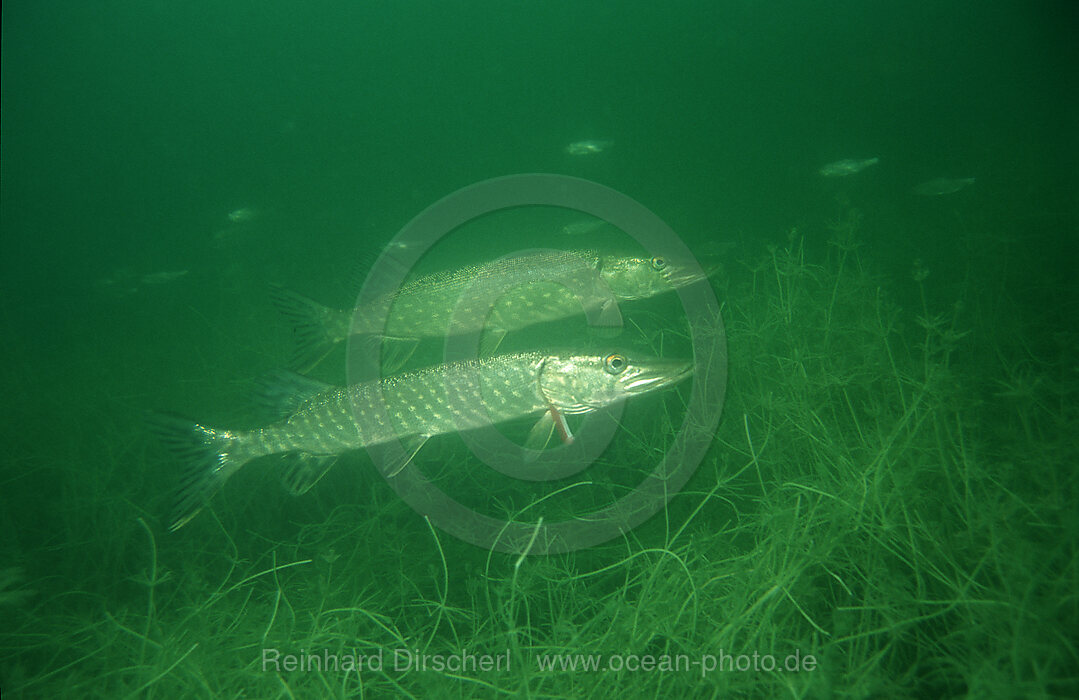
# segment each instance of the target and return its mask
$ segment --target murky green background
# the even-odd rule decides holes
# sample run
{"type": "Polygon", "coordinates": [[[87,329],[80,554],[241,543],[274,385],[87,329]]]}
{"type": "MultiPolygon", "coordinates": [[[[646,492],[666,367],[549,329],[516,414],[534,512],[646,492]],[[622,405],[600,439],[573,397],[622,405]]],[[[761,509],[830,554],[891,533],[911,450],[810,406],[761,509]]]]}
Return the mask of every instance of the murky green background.
{"type": "MultiPolygon", "coordinates": [[[[1076,441],[1079,155],[1074,4],[1067,2],[683,2],[74,2],[10,0],[3,7],[0,167],[0,406],[0,689],[15,696],[367,696],[520,696],[853,694],[1038,696],[1076,693],[1076,441]],[[162,524],[182,466],[145,431],[140,412],[169,409],[214,424],[250,421],[251,382],[288,361],[293,335],[268,299],[268,285],[282,284],[330,304],[348,306],[365,263],[412,217],[450,192],[488,178],[534,171],[592,179],[636,199],[670,224],[697,254],[723,263],[714,284],[731,334],[731,386],[721,434],[683,500],[623,542],[589,553],[519,563],[434,534],[356,455],[318,492],[293,501],[265,470],[244,470],[192,529],[169,535],[162,524]],[[515,654],[513,673],[276,674],[259,668],[260,649],[391,648],[400,644],[441,652],[467,647],[515,654]],[[738,651],[814,648],[825,661],[815,674],[543,673],[524,669],[537,653],[713,654],[720,645],[738,651]],[[873,157],[880,162],[848,178],[822,178],[817,169],[833,160],[873,157]],[[935,198],[912,189],[936,177],[975,178],[973,186],[935,198]],[[601,153],[571,156],[565,146],[587,138],[611,142],[601,153]],[[859,514],[848,521],[830,511],[840,502],[859,514]]],[[[644,462],[663,448],[662,426],[684,391],[639,407],[633,428],[644,444],[615,454],[607,464],[644,462]]],[[[555,226],[497,235],[498,246],[608,246],[609,231],[575,239],[555,226]]],[[[487,500],[481,466],[451,436],[427,463],[462,470],[471,501],[487,500]]],[[[639,342],[679,313],[667,299],[640,306],[639,342]]],[[[464,240],[423,262],[426,270],[455,265],[491,250],[464,240]]],[[[536,493],[519,502],[502,492],[487,505],[519,512],[536,493]]]]}

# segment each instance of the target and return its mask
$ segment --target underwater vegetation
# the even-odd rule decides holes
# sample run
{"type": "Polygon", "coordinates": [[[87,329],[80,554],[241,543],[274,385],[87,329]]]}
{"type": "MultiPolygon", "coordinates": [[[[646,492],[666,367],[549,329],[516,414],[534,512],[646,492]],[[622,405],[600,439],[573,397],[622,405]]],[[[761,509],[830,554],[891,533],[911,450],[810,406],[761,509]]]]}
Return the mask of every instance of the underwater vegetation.
{"type": "MultiPolygon", "coordinates": [[[[102,417],[82,424],[78,448],[60,443],[5,486],[12,495],[59,483],[58,506],[35,524],[52,535],[12,534],[0,579],[0,686],[14,697],[655,697],[749,696],[760,697],[1049,697],[1079,691],[1079,578],[1077,492],[1079,377],[1069,354],[1075,333],[1042,333],[992,278],[975,276],[947,302],[932,269],[914,262],[908,275],[889,280],[861,244],[862,220],[852,211],[814,232],[792,231],[775,245],[736,252],[714,284],[724,308],[730,354],[728,399],[716,441],[694,478],[658,516],[607,545],[566,554],[528,557],[482,551],[443,534],[401,502],[358,453],[306,497],[292,501],[261,473],[243,473],[181,537],[165,533],[156,510],[171,460],[150,436],[102,417]],[[366,659],[363,669],[314,667],[331,656],[366,659]],[[491,668],[448,659],[463,653],[493,656],[491,668]],[[394,668],[427,656],[427,670],[394,668]],[[298,659],[292,671],[276,662],[288,654],[298,659]],[[804,663],[794,670],[781,669],[791,656],[804,663]]],[[[624,417],[631,435],[577,480],[596,488],[585,499],[620,493],[644,474],[677,430],[682,394],[674,393],[624,417]]],[[[445,440],[423,459],[432,477],[479,495],[497,515],[530,522],[545,497],[487,477],[461,445],[445,440]]],[[[647,311],[635,317],[633,331],[652,344],[677,343],[679,330],[647,311]]]]}

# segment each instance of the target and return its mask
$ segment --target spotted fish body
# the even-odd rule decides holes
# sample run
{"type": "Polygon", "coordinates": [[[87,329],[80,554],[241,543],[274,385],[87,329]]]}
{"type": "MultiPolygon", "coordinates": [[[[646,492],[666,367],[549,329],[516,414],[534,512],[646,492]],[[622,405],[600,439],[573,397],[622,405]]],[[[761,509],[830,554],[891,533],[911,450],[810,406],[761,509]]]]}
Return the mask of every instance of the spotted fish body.
{"type": "MultiPolygon", "coordinates": [[[[276,382],[273,393],[289,413],[278,422],[252,430],[224,430],[160,416],[153,421],[166,444],[188,460],[191,466],[180,491],[170,529],[178,529],[190,520],[235,471],[254,458],[285,453],[308,458],[329,458],[350,451],[399,439],[412,443],[414,453],[431,436],[473,429],[535,415],[560,421],[563,414],[581,414],[679,382],[692,372],[689,362],[652,359],[633,360],[617,353],[598,356],[567,353],[517,353],[442,365],[343,387],[333,387],[288,374],[284,390],[276,382]]],[[[317,480],[321,473],[311,477],[303,476],[294,491],[302,492],[317,480]]]]}
{"type": "Polygon", "coordinates": [[[383,326],[380,318],[364,314],[362,310],[342,312],[335,334],[338,338],[348,337],[350,324],[353,334],[385,334],[398,337],[444,336],[452,325],[461,333],[480,331],[489,324],[507,332],[538,323],[561,319],[597,305],[615,292],[604,290],[604,278],[598,274],[603,261],[599,256],[558,251],[543,251],[504,258],[480,265],[474,265],[424,276],[407,283],[391,297],[391,311],[387,326],[383,326]]]}
{"type": "Polygon", "coordinates": [[[702,268],[661,257],[614,256],[590,252],[560,251],[537,251],[419,277],[402,285],[394,294],[380,297],[370,309],[345,310],[329,308],[286,290],[275,290],[275,304],[293,323],[301,346],[294,361],[297,366],[308,365],[353,334],[415,339],[491,331],[500,335],[536,324],[568,318],[583,313],[602,314],[613,302],[647,298],[702,280],[706,276],[702,268]],[[385,306],[390,310],[383,323],[385,306]]]}
{"type": "Polygon", "coordinates": [[[540,412],[547,407],[536,382],[545,356],[537,354],[513,354],[443,366],[431,367],[395,376],[345,387],[329,387],[306,400],[297,411],[281,422],[247,433],[244,442],[254,457],[285,452],[300,452],[312,454],[337,454],[411,435],[430,436],[476,428],[540,412]],[[380,401],[384,402],[385,411],[375,410],[380,401]]]}

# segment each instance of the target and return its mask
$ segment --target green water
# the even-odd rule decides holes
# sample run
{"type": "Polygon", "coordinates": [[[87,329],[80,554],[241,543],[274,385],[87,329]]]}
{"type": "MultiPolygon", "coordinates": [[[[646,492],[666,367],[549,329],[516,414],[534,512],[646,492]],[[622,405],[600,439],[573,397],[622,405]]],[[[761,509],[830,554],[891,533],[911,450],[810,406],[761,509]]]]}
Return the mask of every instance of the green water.
{"type": "MultiPolygon", "coordinates": [[[[6,697],[596,697],[1073,696],[1079,693],[1079,591],[1077,301],[1079,154],[1074,6],[1070,2],[688,3],[8,2],[3,5],[0,186],[3,455],[0,465],[0,688],[6,697]],[[380,478],[366,454],[348,455],[306,496],[287,495],[273,463],[252,464],[235,476],[200,517],[175,534],[165,529],[170,501],[184,467],[145,427],[143,412],[167,410],[218,426],[252,426],[251,386],[291,357],[293,334],[268,298],[274,283],[344,308],[355,299],[365,265],[420,211],[462,187],[514,173],[552,173],[592,180],[629,196],[665,220],[697,255],[722,264],[712,282],[726,325],[730,369],[721,425],[694,476],[660,513],[610,542],[564,554],[490,553],[429,524],[380,478]],[[363,670],[267,665],[267,653],[365,656],[363,670]],[[446,659],[460,653],[506,657],[499,666],[395,668],[394,652],[446,659]],[[972,186],[936,198],[914,193],[922,181],[974,177],[972,186]],[[819,167],[848,157],[880,161],[851,177],[821,177],[819,167]],[[571,156],[566,145],[587,139],[611,142],[602,152],[571,156]],[[794,655],[813,666],[776,670],[794,655]],[[595,660],[603,671],[558,666],[595,660]]],[[[589,470],[559,482],[522,482],[491,472],[455,435],[433,440],[416,458],[423,473],[476,511],[523,524],[582,516],[632,490],[675,441],[691,393],[688,385],[630,402],[611,446],[589,470]]],[[[614,229],[566,235],[573,212],[483,219],[443,240],[415,269],[425,273],[524,248],[640,247],[614,229]]],[[[677,297],[624,304],[626,331],[614,340],[585,331],[581,318],[507,336],[507,352],[554,343],[686,355],[688,328],[677,297]]],[[[326,381],[344,381],[343,350],[314,370],[326,381]]],[[[438,344],[421,346],[410,362],[438,361],[438,344]]],[[[527,423],[503,431],[521,440],[527,423]]]]}

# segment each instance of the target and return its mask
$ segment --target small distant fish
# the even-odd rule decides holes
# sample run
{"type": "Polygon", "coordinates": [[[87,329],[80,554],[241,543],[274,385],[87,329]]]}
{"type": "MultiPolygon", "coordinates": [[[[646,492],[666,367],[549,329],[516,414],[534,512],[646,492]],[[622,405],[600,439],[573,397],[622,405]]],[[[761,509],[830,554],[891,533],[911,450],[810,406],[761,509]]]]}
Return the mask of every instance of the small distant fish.
{"type": "Polygon", "coordinates": [[[937,196],[949,194],[957,192],[975,183],[975,178],[938,178],[921,183],[912,190],[917,194],[925,196],[937,196]]]}
{"type": "Polygon", "coordinates": [[[388,243],[383,249],[387,251],[406,251],[415,249],[423,245],[420,241],[400,240],[395,240],[388,243]]]}
{"type": "Polygon", "coordinates": [[[879,158],[874,157],[866,159],[845,159],[826,164],[819,169],[819,174],[828,177],[837,177],[853,175],[879,162],[879,158]]]}
{"type": "Polygon", "coordinates": [[[98,289],[114,297],[120,298],[132,295],[138,292],[140,276],[130,268],[119,268],[112,271],[110,275],[96,280],[94,286],[98,289]]]}
{"type": "Polygon", "coordinates": [[[589,139],[574,142],[567,145],[565,150],[569,155],[578,156],[597,154],[606,150],[612,146],[613,142],[609,140],[595,140],[589,139]]]}
{"type": "Polygon", "coordinates": [[[592,232],[603,226],[607,222],[602,219],[592,218],[575,220],[567,224],[562,227],[561,232],[566,235],[575,236],[582,236],[592,232]]]}
{"type": "Polygon", "coordinates": [[[227,218],[234,223],[244,223],[249,222],[258,217],[259,213],[257,209],[246,207],[242,207],[231,211],[227,214],[227,218]]]}
{"type": "Polygon", "coordinates": [[[186,276],[190,272],[187,270],[179,270],[177,271],[165,271],[147,274],[141,278],[142,284],[151,285],[158,285],[170,283],[186,276]]]}

